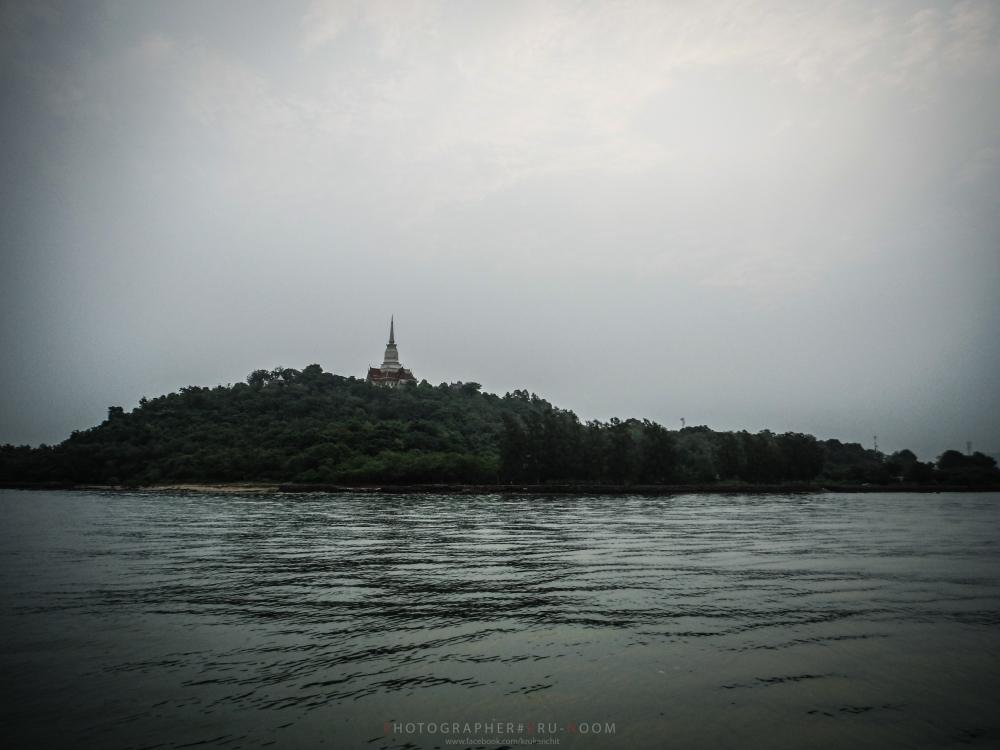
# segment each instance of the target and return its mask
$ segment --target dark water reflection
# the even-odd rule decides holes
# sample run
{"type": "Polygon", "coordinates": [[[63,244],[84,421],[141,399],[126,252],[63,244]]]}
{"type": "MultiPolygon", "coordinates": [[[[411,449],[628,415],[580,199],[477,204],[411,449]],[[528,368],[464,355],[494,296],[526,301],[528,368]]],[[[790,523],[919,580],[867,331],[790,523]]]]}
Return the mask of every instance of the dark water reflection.
{"type": "Polygon", "coordinates": [[[561,747],[963,747],[1000,745],[996,703],[1000,688],[1000,496],[985,494],[631,498],[550,498],[418,496],[235,496],[0,492],[0,588],[3,594],[1,660],[5,735],[20,746],[128,748],[231,747],[465,747],[464,739],[558,738],[561,747]],[[396,730],[397,722],[508,723],[515,729],[450,733],[396,730]],[[528,722],[539,722],[554,734],[529,734],[528,722]],[[603,734],[580,734],[597,722],[603,734]]]}

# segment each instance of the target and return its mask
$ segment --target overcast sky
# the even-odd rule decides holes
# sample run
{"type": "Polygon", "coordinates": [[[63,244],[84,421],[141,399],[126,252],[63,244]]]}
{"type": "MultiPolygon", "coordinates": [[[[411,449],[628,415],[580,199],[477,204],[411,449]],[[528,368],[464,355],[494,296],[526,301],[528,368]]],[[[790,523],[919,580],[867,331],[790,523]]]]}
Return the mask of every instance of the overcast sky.
{"type": "Polygon", "coordinates": [[[183,387],[240,381],[255,367],[321,365],[328,371],[361,376],[382,358],[390,314],[395,314],[400,357],[419,379],[480,382],[491,392],[527,388],[586,418],[648,417],[677,428],[680,418],[719,429],[792,430],[914,451],[928,459],[950,446],[1000,452],[1000,4],[993,2],[328,2],[33,2],[0,4],[0,335],[0,442],[54,443],[105,418],[108,404],[125,405],[183,387]]]}

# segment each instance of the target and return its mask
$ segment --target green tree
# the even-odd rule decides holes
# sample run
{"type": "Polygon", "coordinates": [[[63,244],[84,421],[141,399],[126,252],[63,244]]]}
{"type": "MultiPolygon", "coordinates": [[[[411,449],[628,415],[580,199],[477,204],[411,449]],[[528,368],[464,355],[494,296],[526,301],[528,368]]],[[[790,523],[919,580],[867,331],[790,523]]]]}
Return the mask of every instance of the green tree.
{"type": "Polygon", "coordinates": [[[650,484],[662,484],[674,481],[675,475],[677,456],[675,441],[668,431],[660,425],[648,420],[643,420],[641,430],[641,443],[639,477],[640,482],[650,484]]]}

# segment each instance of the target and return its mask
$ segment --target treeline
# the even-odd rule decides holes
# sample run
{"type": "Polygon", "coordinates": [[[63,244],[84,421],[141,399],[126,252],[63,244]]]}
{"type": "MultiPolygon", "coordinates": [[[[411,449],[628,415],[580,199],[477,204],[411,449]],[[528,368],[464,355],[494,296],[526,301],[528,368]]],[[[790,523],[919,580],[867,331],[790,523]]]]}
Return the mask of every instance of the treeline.
{"type": "Polygon", "coordinates": [[[245,382],[210,388],[192,387],[141,402],[131,412],[114,405],[101,425],[75,433],[57,446],[0,446],[0,483],[131,484],[262,481],[322,484],[527,483],[666,484],[818,482],[885,484],[897,482],[975,485],[1000,482],[996,462],[988,456],[947,451],[934,463],[924,463],[906,449],[888,457],[862,446],[795,433],[717,432],[701,426],[674,431],[647,420],[580,421],[577,416],[521,389],[501,396],[482,392],[477,383],[419,384],[392,390],[374,387],[359,379],[334,375],[313,364],[301,370],[280,367],[252,372],[245,382]]]}
{"type": "Polygon", "coordinates": [[[808,481],[817,477],[825,467],[825,447],[812,436],[795,433],[776,435],[766,431],[759,434],[715,432],[705,427],[689,427],[673,433],[655,422],[613,419],[606,423],[593,421],[582,424],[573,413],[554,409],[529,412],[525,418],[506,416],[501,442],[501,476],[510,481],[536,483],[574,481],[649,484],[699,484],[722,480],[739,480],[750,482],[808,481]]]}
{"type": "Polygon", "coordinates": [[[832,440],[820,441],[810,435],[798,433],[746,432],[718,432],[701,425],[670,431],[650,420],[620,420],[580,422],[574,413],[555,408],[540,400],[532,402],[538,407],[518,416],[506,415],[500,445],[500,475],[507,481],[541,484],[548,482],[577,482],[649,484],[702,484],[715,482],[798,483],[818,480],[838,484],[929,484],[982,485],[1000,482],[995,459],[978,452],[969,456],[949,449],[934,463],[920,461],[912,451],[905,449],[887,456],[857,444],[832,440]]]}

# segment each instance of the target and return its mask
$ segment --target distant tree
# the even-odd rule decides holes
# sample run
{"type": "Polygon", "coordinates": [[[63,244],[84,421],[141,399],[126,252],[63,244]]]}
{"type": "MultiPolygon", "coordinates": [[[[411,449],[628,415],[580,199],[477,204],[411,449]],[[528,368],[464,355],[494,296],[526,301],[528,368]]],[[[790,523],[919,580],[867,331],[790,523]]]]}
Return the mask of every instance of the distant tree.
{"type": "Polygon", "coordinates": [[[719,433],[716,437],[716,452],[719,476],[724,479],[746,478],[746,457],[743,447],[743,442],[737,434],[731,432],[719,433]]]}
{"type": "Polygon", "coordinates": [[[529,449],[527,435],[518,418],[510,414],[504,414],[502,418],[503,428],[500,439],[500,472],[502,480],[519,482],[524,481],[526,474],[526,467],[529,449]]]}
{"type": "Polygon", "coordinates": [[[911,465],[904,466],[902,477],[905,482],[916,483],[929,483],[935,481],[936,477],[936,471],[933,463],[927,462],[914,461],[911,465]]]}
{"type": "Polygon", "coordinates": [[[940,480],[949,483],[976,485],[995,483],[1000,483],[1000,472],[997,468],[996,460],[989,456],[980,452],[976,452],[970,455],[966,455],[956,450],[947,450],[939,457],[937,462],[938,476],[940,480]]]}
{"type": "Polygon", "coordinates": [[[763,430],[755,434],[741,433],[741,440],[746,459],[745,479],[752,482],[772,482],[779,481],[783,476],[785,469],[784,457],[773,433],[767,430],[763,430]]]}
{"type": "Polygon", "coordinates": [[[643,483],[656,484],[668,483],[674,480],[677,458],[675,441],[668,431],[660,425],[644,419],[641,430],[641,444],[639,476],[639,481],[643,483]]]}
{"type": "Polygon", "coordinates": [[[255,388],[259,388],[266,384],[271,375],[270,371],[262,369],[257,369],[249,374],[246,379],[247,384],[255,388]]]}
{"type": "Polygon", "coordinates": [[[823,449],[813,436],[800,433],[786,433],[774,438],[780,452],[783,465],[783,470],[779,472],[778,478],[783,480],[806,481],[815,478],[822,470],[824,463],[824,453],[823,449]]]}
{"type": "Polygon", "coordinates": [[[609,434],[607,449],[606,470],[608,479],[615,483],[624,483],[632,478],[634,467],[634,442],[630,430],[630,422],[624,422],[616,418],[612,418],[607,429],[609,434]]]}
{"type": "Polygon", "coordinates": [[[578,464],[579,468],[577,475],[581,480],[599,482],[607,479],[607,459],[608,455],[607,444],[607,431],[602,423],[593,419],[584,425],[580,432],[580,448],[578,456],[578,464]]]}
{"type": "Polygon", "coordinates": [[[857,443],[842,443],[837,440],[828,440],[822,443],[826,457],[822,474],[824,478],[838,482],[883,483],[891,481],[892,475],[881,454],[866,448],[857,443]]]}
{"type": "Polygon", "coordinates": [[[946,450],[938,459],[937,463],[938,468],[944,471],[964,468],[968,465],[968,461],[965,455],[956,450],[946,450]]]}
{"type": "Polygon", "coordinates": [[[911,451],[907,449],[902,449],[891,454],[884,459],[884,463],[886,470],[891,477],[905,480],[907,476],[913,476],[913,468],[918,462],[917,456],[911,451]]]}
{"type": "Polygon", "coordinates": [[[319,381],[325,373],[323,372],[322,367],[318,364],[310,364],[303,369],[300,375],[302,381],[311,383],[319,381]]]}
{"type": "Polygon", "coordinates": [[[678,432],[677,442],[678,446],[678,478],[681,482],[696,483],[705,483],[712,482],[719,478],[719,469],[717,464],[711,431],[707,427],[700,426],[686,428],[678,432]]]}

